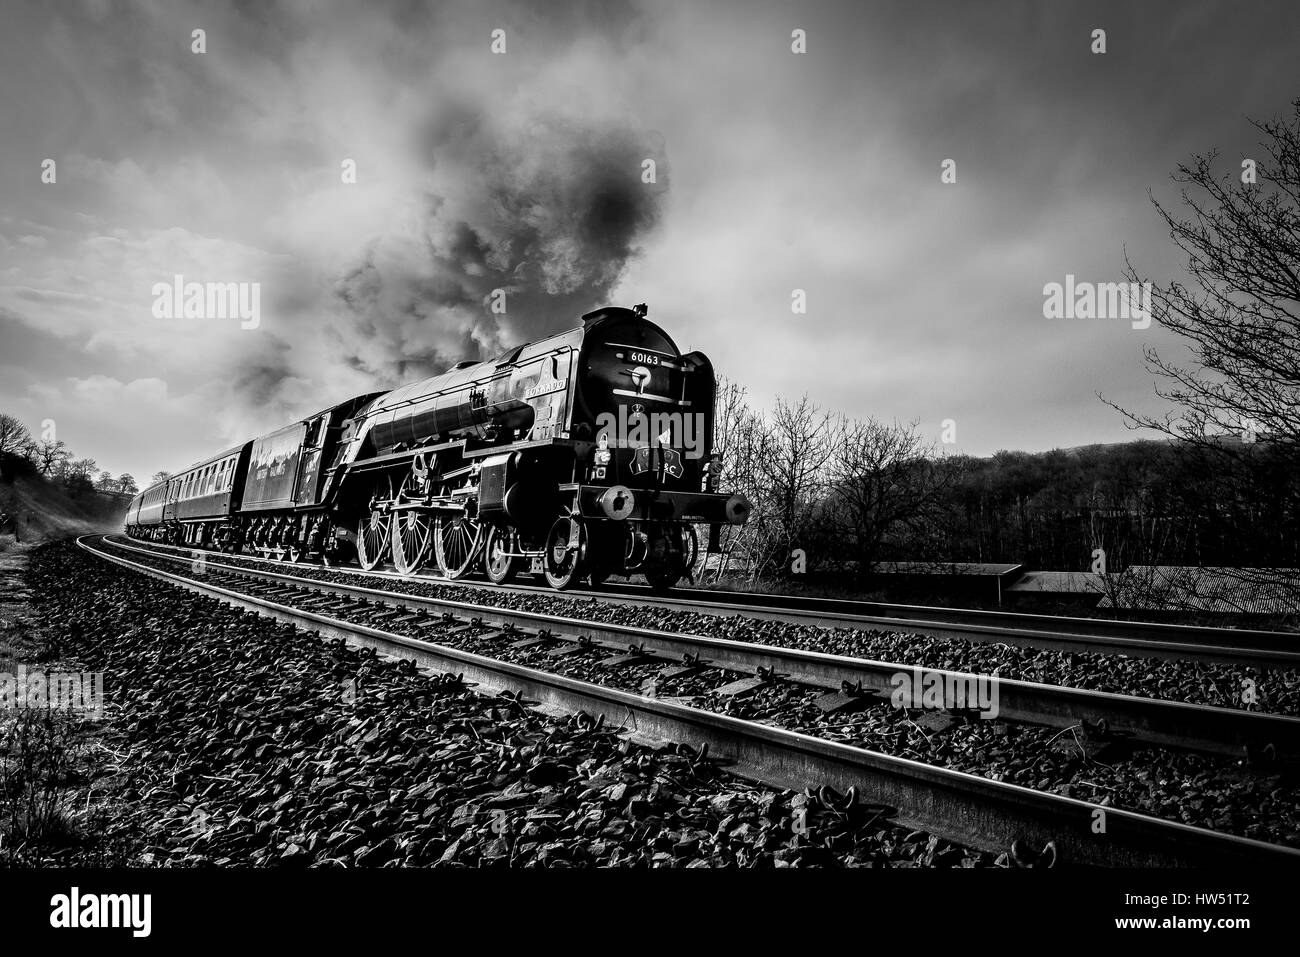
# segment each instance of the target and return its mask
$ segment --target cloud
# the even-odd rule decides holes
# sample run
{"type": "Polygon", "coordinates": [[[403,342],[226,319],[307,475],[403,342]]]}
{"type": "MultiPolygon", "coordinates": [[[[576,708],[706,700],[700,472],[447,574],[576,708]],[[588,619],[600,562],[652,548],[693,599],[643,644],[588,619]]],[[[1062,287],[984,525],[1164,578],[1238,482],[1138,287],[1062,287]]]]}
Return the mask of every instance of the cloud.
{"type": "Polygon", "coordinates": [[[83,406],[68,378],[95,385],[141,418],[132,428],[107,428],[84,412],[86,453],[110,460],[109,434],[163,468],[351,396],[395,385],[569,325],[595,304],[643,302],[684,347],[706,350],[719,370],[747,383],[758,402],[803,391],[850,414],[959,419],[980,449],[1127,435],[1092,393],[1150,394],[1140,365],[1145,336],[1043,325],[1040,288],[1068,271],[1102,281],[1130,249],[1146,270],[1165,275],[1177,265],[1145,196],[1191,148],[1253,149],[1255,137],[1240,117],[1271,113],[1289,100],[1300,7],[1266,4],[1251,18],[1211,5],[1104,5],[1110,53],[1087,53],[1094,12],[1034,5],[1008,20],[962,4],[742,3],[526,2],[181,3],[14,4],[0,41],[0,157],[4,186],[0,234],[0,406],[35,410],[31,385],[59,384],[46,398],[83,406]],[[179,272],[191,280],[261,282],[261,327],[153,319],[150,289],[179,272]],[[157,415],[128,387],[155,379],[168,387],[157,415]],[[809,53],[789,53],[792,27],[808,29],[809,53]],[[43,158],[58,158],[58,185],[38,182],[43,158]],[[958,184],[939,184],[939,161],[957,159],[958,184]],[[790,313],[791,289],[807,290],[810,314],[790,313]],[[507,292],[505,316],[492,314],[486,298],[497,287],[507,292]],[[189,51],[194,26],[207,29],[208,53],[189,51]],[[490,52],[491,30],[506,30],[508,54],[490,52]],[[640,182],[644,159],[656,159],[658,183],[640,182]],[[1026,426],[1027,409],[1051,410],[1050,421],[1026,426]],[[341,182],[343,160],[356,161],[357,183],[341,182]]]}

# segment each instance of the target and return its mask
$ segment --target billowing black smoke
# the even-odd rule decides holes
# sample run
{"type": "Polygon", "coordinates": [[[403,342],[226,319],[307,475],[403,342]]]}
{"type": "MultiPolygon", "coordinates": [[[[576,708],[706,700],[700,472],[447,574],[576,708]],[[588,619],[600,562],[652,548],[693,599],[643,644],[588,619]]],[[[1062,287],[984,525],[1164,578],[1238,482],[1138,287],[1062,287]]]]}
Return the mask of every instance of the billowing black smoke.
{"type": "Polygon", "coordinates": [[[504,126],[482,113],[445,108],[423,133],[420,149],[429,162],[429,181],[413,223],[370,243],[361,261],[338,282],[335,291],[346,306],[352,366],[385,381],[404,381],[440,371],[455,360],[491,356],[505,347],[573,326],[582,313],[607,302],[647,232],[656,225],[668,171],[658,134],[547,115],[504,126]],[[504,292],[505,314],[493,312],[497,289],[504,292]],[[647,160],[653,161],[653,182],[647,182],[647,160]]]}

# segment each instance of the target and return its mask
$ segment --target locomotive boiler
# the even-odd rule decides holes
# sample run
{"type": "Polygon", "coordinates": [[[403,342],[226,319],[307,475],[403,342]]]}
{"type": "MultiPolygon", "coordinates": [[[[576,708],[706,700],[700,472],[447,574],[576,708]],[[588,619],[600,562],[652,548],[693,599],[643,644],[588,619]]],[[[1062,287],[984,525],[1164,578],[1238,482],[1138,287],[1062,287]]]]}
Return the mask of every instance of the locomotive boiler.
{"type": "Polygon", "coordinates": [[[155,501],[173,494],[146,488],[128,514],[128,532],[173,541],[214,544],[217,548],[336,562],[353,560],[370,570],[390,559],[399,572],[412,575],[429,563],[453,580],[481,570],[492,582],[505,582],[522,570],[542,574],[554,588],[567,588],[585,578],[597,584],[613,574],[641,574],[657,589],[669,588],[694,567],[703,528],[714,550],[720,526],[745,522],[749,507],[743,496],[722,494],[716,487],[721,464],[713,449],[715,378],[709,359],[699,352],[684,354],[640,305],[634,309],[608,307],[586,314],[580,327],[516,347],[488,361],[460,363],[446,373],[384,393],[359,397],[224,454],[230,462],[224,513],[168,522],[155,501]],[[132,520],[158,517],[153,528],[132,520]]]}

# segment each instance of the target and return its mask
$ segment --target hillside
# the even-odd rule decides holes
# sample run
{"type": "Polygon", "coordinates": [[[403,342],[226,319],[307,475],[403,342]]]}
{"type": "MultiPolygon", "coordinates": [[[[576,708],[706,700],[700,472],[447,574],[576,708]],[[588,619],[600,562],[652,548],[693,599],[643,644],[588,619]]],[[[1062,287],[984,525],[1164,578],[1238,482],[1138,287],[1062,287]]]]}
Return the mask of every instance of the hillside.
{"type": "Polygon", "coordinates": [[[11,521],[0,528],[0,543],[11,543],[16,537],[19,542],[48,541],[91,532],[118,531],[130,497],[94,491],[71,492],[61,484],[36,475],[21,475],[0,480],[0,512],[8,515],[11,521]]]}

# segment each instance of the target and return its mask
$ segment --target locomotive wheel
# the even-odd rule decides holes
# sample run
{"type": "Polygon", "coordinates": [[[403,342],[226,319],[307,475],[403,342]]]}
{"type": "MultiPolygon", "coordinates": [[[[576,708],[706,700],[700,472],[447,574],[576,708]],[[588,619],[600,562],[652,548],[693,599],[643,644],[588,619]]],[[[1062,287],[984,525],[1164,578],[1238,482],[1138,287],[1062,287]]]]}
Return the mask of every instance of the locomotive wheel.
{"type": "Polygon", "coordinates": [[[433,535],[437,559],[443,575],[449,579],[463,578],[471,571],[483,545],[484,533],[482,524],[476,519],[465,516],[451,517],[439,516],[434,526],[433,535]]]}
{"type": "Polygon", "coordinates": [[[584,564],[586,537],[585,529],[578,517],[566,516],[556,520],[545,539],[543,561],[544,574],[549,585],[556,590],[566,590],[579,582],[585,573],[584,564]],[[576,550],[570,546],[574,522],[578,528],[578,544],[576,550]]]}
{"type": "Polygon", "coordinates": [[[648,584],[654,592],[665,592],[672,589],[682,577],[682,571],[670,568],[662,568],[664,569],[648,570],[644,573],[648,584]]]}
{"type": "MultiPolygon", "coordinates": [[[[391,519],[391,535],[393,562],[398,572],[404,575],[412,575],[427,562],[432,543],[435,519],[430,513],[409,510],[393,512],[391,519]]],[[[404,503],[425,500],[428,472],[423,456],[418,456],[413,464],[412,471],[407,474],[400,489],[399,498],[404,503]]]]}
{"type": "Polygon", "coordinates": [[[434,527],[434,519],[430,514],[416,511],[394,512],[391,518],[391,535],[393,563],[399,573],[412,576],[426,562],[432,542],[434,527]]]}
{"type": "Polygon", "coordinates": [[[592,587],[598,588],[622,568],[621,554],[625,549],[622,532],[605,527],[605,523],[598,522],[586,529],[584,556],[585,571],[592,587]]]}
{"type": "Polygon", "coordinates": [[[505,553],[516,546],[515,536],[508,530],[494,525],[488,529],[483,555],[484,571],[489,580],[495,584],[501,584],[511,581],[520,570],[520,559],[505,553]]]}
{"type": "Polygon", "coordinates": [[[684,573],[693,574],[699,553],[699,539],[695,527],[691,525],[684,525],[682,529],[683,543],[683,555],[682,560],[684,573]]]}
{"type": "Polygon", "coordinates": [[[673,588],[685,574],[693,568],[698,555],[698,538],[693,526],[683,525],[676,533],[679,537],[681,551],[675,553],[669,564],[665,567],[645,571],[645,577],[652,590],[656,592],[664,592],[673,588]]]}
{"type": "MultiPolygon", "coordinates": [[[[356,541],[358,563],[366,571],[372,570],[380,564],[390,550],[390,525],[387,515],[377,510],[369,510],[359,518],[356,541]]],[[[392,500],[392,483],[391,476],[386,476],[377,483],[373,495],[375,499],[392,500]]]]}

